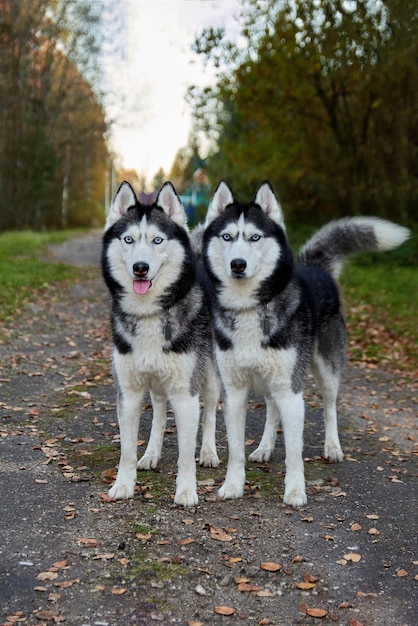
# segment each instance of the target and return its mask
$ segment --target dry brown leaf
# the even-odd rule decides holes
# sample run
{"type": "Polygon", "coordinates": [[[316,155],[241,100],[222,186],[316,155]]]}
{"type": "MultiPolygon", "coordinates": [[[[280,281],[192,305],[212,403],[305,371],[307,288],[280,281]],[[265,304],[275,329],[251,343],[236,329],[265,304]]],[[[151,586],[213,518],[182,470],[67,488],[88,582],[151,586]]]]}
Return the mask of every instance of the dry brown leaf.
{"type": "Polygon", "coordinates": [[[397,577],[406,577],[408,576],[408,572],[404,569],[401,569],[397,571],[397,577]]]}
{"type": "Polygon", "coordinates": [[[264,562],[260,564],[260,568],[266,571],[274,572],[278,571],[282,568],[281,564],[273,562],[264,562]]]}
{"type": "Polygon", "coordinates": [[[364,516],[368,519],[372,520],[376,520],[380,519],[380,516],[376,514],[367,514],[364,516]]]}
{"type": "Polygon", "coordinates": [[[213,611],[217,614],[227,616],[233,615],[236,611],[236,609],[231,607],[220,605],[222,606],[215,606],[213,611]]]}
{"type": "Polygon", "coordinates": [[[142,540],[149,541],[152,537],[151,533],[143,533],[137,532],[135,536],[137,537],[135,538],[142,540]]]}
{"type": "Polygon", "coordinates": [[[115,595],[123,595],[128,590],[125,588],[112,588],[111,591],[112,594],[115,595]]]}
{"type": "Polygon", "coordinates": [[[358,523],[353,523],[350,528],[351,531],[360,531],[362,530],[362,526],[358,523]]]}
{"type": "Polygon", "coordinates": [[[309,608],[306,610],[306,614],[313,617],[322,618],[327,616],[329,612],[324,609],[316,608],[309,608]]]}
{"type": "Polygon", "coordinates": [[[59,582],[58,581],[54,583],[54,586],[65,589],[65,588],[69,588],[73,586],[75,584],[80,582],[80,578],[77,578],[77,579],[59,582]]]}
{"type": "MultiPolygon", "coordinates": [[[[267,590],[261,590],[259,591],[258,591],[254,594],[258,597],[274,597],[274,594],[271,592],[267,590]]],[[[266,623],[268,623],[267,621],[266,623]]]]}
{"type": "Polygon", "coordinates": [[[78,537],[77,542],[87,547],[96,547],[100,545],[100,542],[93,538],[79,538],[78,537]]]}
{"type": "Polygon", "coordinates": [[[307,572],[304,574],[304,578],[305,582],[314,583],[318,581],[318,577],[313,575],[309,572],[307,572]]]}
{"type": "Polygon", "coordinates": [[[355,562],[359,562],[361,559],[361,555],[353,552],[354,553],[348,553],[343,556],[343,559],[347,561],[355,562]]]}
{"type": "Polygon", "coordinates": [[[54,580],[59,577],[57,572],[46,571],[44,572],[40,572],[37,576],[37,580],[43,581],[48,580],[54,580]]]}
{"type": "Polygon", "coordinates": [[[180,545],[188,545],[195,542],[195,539],[191,538],[183,538],[185,539],[181,539],[177,540],[177,544],[180,545]]]}
{"type": "Polygon", "coordinates": [[[217,527],[210,526],[210,534],[211,538],[216,540],[218,541],[227,542],[232,541],[233,537],[220,528],[215,528],[217,527]]]}
{"type": "Polygon", "coordinates": [[[237,589],[242,592],[248,592],[259,591],[259,587],[256,585],[255,585],[245,582],[241,583],[240,582],[237,586],[237,589]]]}
{"type": "Polygon", "coordinates": [[[370,530],[369,528],[368,534],[371,535],[380,535],[380,531],[379,530],[375,528],[371,528],[370,530]]]}
{"type": "Polygon", "coordinates": [[[244,577],[236,576],[235,578],[234,576],[234,581],[237,585],[241,583],[248,583],[250,579],[248,577],[244,577]]]}
{"type": "Polygon", "coordinates": [[[305,582],[302,582],[296,583],[296,587],[299,589],[304,590],[308,590],[312,589],[316,587],[316,584],[314,583],[303,581],[305,582]]]}

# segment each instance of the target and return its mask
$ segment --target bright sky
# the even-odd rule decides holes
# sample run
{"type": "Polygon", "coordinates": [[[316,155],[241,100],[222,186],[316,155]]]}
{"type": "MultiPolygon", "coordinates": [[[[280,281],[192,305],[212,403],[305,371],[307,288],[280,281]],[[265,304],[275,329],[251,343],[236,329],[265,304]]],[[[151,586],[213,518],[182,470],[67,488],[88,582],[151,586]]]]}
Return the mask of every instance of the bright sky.
{"type": "Polygon", "coordinates": [[[201,59],[190,50],[196,34],[205,27],[225,25],[228,29],[236,27],[234,16],[239,13],[239,0],[122,0],[125,13],[124,57],[116,64],[109,64],[108,79],[116,96],[111,108],[111,115],[115,121],[113,129],[113,145],[116,152],[121,156],[123,167],[136,170],[150,181],[161,166],[168,173],[178,150],[187,144],[191,123],[190,110],[185,100],[186,89],[192,84],[205,85],[211,81],[209,70],[205,70],[201,59]]]}

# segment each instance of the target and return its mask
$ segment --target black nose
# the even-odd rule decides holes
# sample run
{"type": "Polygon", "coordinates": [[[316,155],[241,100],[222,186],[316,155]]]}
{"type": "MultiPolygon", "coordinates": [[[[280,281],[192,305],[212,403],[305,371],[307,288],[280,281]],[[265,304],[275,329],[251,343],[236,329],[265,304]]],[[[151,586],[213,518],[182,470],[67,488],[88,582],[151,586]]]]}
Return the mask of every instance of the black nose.
{"type": "Polygon", "coordinates": [[[146,276],[149,270],[149,266],[147,263],[143,262],[138,262],[134,263],[133,268],[134,275],[138,277],[142,277],[146,276]]]}
{"type": "Polygon", "coordinates": [[[246,262],[244,259],[238,258],[232,260],[230,265],[231,265],[232,272],[235,274],[241,274],[245,271],[246,267],[246,262]]]}

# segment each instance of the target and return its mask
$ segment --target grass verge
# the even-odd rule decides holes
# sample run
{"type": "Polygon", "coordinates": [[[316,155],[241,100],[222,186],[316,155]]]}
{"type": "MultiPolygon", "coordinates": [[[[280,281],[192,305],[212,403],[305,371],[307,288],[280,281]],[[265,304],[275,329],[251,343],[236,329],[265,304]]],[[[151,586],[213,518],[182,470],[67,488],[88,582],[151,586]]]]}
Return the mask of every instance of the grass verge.
{"type": "Polygon", "coordinates": [[[16,315],[24,304],[32,302],[53,284],[68,280],[74,280],[81,270],[59,263],[53,263],[40,259],[47,255],[47,245],[64,242],[79,231],[46,232],[38,233],[28,231],[8,232],[0,234],[0,286],[1,290],[0,309],[0,320],[4,320],[11,315],[16,315]]]}

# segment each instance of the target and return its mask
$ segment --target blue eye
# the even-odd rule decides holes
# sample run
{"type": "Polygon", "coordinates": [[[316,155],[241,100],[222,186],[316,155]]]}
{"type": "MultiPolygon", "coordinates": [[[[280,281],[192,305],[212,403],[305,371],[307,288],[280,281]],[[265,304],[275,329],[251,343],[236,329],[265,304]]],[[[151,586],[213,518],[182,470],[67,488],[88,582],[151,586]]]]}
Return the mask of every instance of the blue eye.
{"type": "Polygon", "coordinates": [[[124,239],[125,243],[130,245],[130,244],[134,243],[134,239],[130,236],[125,236],[124,239]]]}
{"type": "Polygon", "coordinates": [[[163,238],[158,236],[154,238],[153,243],[157,245],[161,244],[163,242],[163,238]]]}
{"type": "Polygon", "coordinates": [[[260,240],[261,239],[261,235],[257,234],[254,234],[250,239],[250,241],[255,242],[260,240]]]}
{"type": "Polygon", "coordinates": [[[231,235],[227,233],[224,233],[222,236],[223,240],[226,241],[231,241],[232,239],[231,235]]]}

